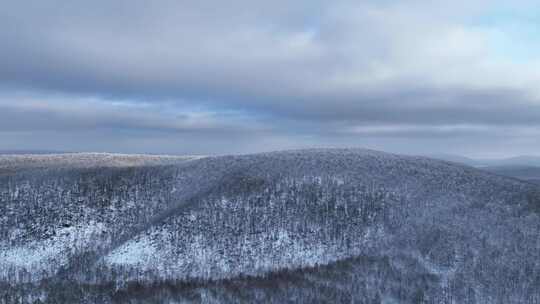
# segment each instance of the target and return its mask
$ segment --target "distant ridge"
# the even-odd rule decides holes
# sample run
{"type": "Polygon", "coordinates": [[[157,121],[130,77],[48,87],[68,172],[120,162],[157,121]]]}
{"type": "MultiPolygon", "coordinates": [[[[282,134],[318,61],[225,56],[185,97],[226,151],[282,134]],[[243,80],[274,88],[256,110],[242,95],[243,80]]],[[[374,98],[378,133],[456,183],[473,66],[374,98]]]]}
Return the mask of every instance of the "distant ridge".
{"type": "Polygon", "coordinates": [[[161,155],[127,154],[101,153],[59,153],[47,154],[0,154],[0,169],[16,171],[31,169],[58,168],[81,168],[104,167],[127,167],[157,165],[167,165],[176,164],[187,160],[200,158],[200,156],[183,156],[161,155]]]}
{"type": "Polygon", "coordinates": [[[493,159],[485,158],[487,159],[478,159],[466,157],[458,155],[448,154],[434,154],[430,155],[426,155],[427,157],[453,162],[460,163],[476,167],[501,166],[536,166],[540,167],[540,156],[528,156],[526,155],[507,158],[493,159]]]}
{"type": "Polygon", "coordinates": [[[462,156],[458,155],[448,154],[432,154],[430,155],[425,155],[428,157],[441,160],[464,164],[472,166],[478,166],[482,161],[462,156]]]}

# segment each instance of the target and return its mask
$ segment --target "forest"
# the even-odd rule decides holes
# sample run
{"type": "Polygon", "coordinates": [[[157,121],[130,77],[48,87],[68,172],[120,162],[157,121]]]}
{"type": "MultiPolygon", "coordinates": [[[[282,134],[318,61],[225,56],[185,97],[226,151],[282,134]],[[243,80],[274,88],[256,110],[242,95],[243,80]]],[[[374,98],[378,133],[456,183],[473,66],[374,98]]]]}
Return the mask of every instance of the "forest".
{"type": "Polygon", "coordinates": [[[323,149],[279,152],[249,155],[208,157],[156,164],[139,162],[133,165],[112,166],[99,162],[83,166],[69,165],[80,162],[68,159],[61,165],[18,168],[0,175],[0,303],[252,303],[256,302],[285,303],[540,303],[540,189],[535,185],[449,162],[356,149],[323,149]]]}

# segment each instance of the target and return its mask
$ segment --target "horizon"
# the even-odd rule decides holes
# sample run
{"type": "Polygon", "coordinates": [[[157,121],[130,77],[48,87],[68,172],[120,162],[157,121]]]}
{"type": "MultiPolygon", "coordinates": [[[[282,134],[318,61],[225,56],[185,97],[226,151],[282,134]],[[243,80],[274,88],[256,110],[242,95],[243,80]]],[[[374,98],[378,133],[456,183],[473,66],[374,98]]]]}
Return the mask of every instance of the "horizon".
{"type": "Polygon", "coordinates": [[[134,156],[137,155],[160,156],[197,156],[201,157],[208,156],[248,155],[253,154],[291,151],[304,150],[315,150],[319,149],[323,150],[342,149],[348,149],[371,150],[379,152],[408,156],[418,156],[444,160],[448,160],[451,158],[462,158],[466,160],[479,162],[484,161],[493,161],[516,160],[524,158],[540,159],[540,155],[516,155],[505,157],[476,157],[464,155],[443,153],[428,154],[415,154],[403,153],[358,147],[308,147],[306,148],[299,148],[261,151],[257,152],[221,154],[178,154],[156,153],[129,153],[118,151],[62,151],[40,150],[0,150],[0,155],[4,156],[8,155],[43,155],[80,154],[99,154],[122,155],[134,156]]]}

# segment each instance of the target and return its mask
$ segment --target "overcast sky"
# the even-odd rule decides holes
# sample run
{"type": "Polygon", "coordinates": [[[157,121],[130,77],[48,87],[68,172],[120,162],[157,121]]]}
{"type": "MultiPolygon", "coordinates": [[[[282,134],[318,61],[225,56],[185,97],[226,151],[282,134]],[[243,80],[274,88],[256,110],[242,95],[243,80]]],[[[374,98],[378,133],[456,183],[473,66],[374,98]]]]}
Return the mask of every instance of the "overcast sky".
{"type": "Polygon", "coordinates": [[[540,153],[540,7],[536,1],[457,0],[442,1],[389,0],[357,1],[177,1],[28,1],[5,1],[0,9],[0,149],[135,152],[182,154],[227,154],[310,147],[363,147],[394,152],[420,154],[450,153],[478,157],[498,157],[540,153]]]}

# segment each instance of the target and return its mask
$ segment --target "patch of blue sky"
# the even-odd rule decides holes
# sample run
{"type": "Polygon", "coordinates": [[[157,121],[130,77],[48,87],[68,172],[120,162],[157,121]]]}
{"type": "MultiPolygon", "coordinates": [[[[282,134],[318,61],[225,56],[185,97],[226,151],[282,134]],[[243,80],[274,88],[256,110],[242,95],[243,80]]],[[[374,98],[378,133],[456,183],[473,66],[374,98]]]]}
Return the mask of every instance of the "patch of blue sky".
{"type": "Polygon", "coordinates": [[[489,10],[475,22],[475,25],[486,29],[489,34],[489,42],[494,55],[502,59],[517,63],[525,63],[540,59],[540,6],[534,7],[530,5],[518,6],[501,5],[489,10]]]}

